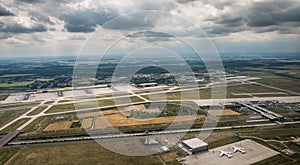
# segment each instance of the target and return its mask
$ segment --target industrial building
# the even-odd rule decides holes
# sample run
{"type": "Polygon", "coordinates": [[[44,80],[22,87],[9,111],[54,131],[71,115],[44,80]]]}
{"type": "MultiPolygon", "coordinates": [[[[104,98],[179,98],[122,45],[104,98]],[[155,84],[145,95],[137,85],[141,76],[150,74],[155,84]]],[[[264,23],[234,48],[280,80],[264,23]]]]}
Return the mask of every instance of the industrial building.
{"type": "Polygon", "coordinates": [[[198,138],[195,138],[191,139],[182,141],[182,144],[184,148],[193,154],[204,151],[208,151],[208,144],[202,141],[202,140],[198,138]]]}
{"type": "Polygon", "coordinates": [[[142,84],[136,84],[135,86],[139,88],[152,87],[158,86],[158,83],[144,83],[142,84]]]}
{"type": "Polygon", "coordinates": [[[286,118],[283,116],[268,110],[257,105],[251,104],[242,103],[240,104],[258,113],[264,117],[270,120],[271,121],[282,121],[286,118]]]}

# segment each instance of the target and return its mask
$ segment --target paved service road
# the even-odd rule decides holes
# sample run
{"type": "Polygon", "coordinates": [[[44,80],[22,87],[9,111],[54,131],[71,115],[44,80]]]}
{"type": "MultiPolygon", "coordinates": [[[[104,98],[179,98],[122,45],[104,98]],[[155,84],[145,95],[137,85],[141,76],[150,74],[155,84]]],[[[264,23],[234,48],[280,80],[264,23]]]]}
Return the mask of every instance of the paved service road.
{"type": "Polygon", "coordinates": [[[20,133],[20,131],[14,131],[6,135],[0,139],[0,147],[3,147],[5,145],[20,133]]]}

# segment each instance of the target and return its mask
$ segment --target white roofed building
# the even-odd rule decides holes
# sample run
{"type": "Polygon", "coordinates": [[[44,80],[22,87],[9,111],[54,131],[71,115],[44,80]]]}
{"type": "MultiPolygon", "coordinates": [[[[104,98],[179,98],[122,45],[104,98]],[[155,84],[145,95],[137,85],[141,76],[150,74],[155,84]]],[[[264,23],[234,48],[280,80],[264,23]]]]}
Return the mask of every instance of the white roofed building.
{"type": "Polygon", "coordinates": [[[191,139],[182,141],[183,147],[189,151],[194,154],[200,152],[209,150],[208,149],[208,144],[202,141],[202,140],[198,138],[195,138],[191,139]]]}

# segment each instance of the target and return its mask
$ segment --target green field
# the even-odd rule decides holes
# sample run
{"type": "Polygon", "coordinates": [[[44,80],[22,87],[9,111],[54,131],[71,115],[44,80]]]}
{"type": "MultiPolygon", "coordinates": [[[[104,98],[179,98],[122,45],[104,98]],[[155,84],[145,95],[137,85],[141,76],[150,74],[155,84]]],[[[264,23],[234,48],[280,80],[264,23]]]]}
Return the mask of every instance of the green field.
{"type": "Polygon", "coordinates": [[[35,74],[6,74],[1,76],[0,77],[1,78],[7,78],[20,77],[31,76],[35,74]]]}
{"type": "Polygon", "coordinates": [[[13,124],[1,131],[0,132],[1,133],[8,133],[12,131],[14,131],[19,127],[23,125],[25,123],[31,119],[27,118],[24,118],[22,119],[21,119],[13,123],[13,124]]]}
{"type": "Polygon", "coordinates": [[[2,101],[6,99],[8,96],[9,98],[9,94],[0,94],[0,101],[2,101]]]}
{"type": "Polygon", "coordinates": [[[6,109],[13,108],[22,107],[35,106],[41,103],[39,102],[33,102],[29,103],[24,103],[10,104],[4,104],[0,105],[0,110],[5,110],[6,109]]]}
{"type": "Polygon", "coordinates": [[[1,127],[15,119],[23,114],[29,110],[30,109],[24,109],[22,110],[6,111],[0,111],[0,127],[1,127]]]}
{"type": "Polygon", "coordinates": [[[267,139],[283,140],[287,139],[292,136],[300,136],[300,128],[286,128],[289,126],[285,126],[282,128],[277,128],[267,129],[251,132],[244,132],[240,134],[243,136],[253,136],[262,138],[267,139]]]}
{"type": "Polygon", "coordinates": [[[43,104],[51,104],[55,102],[56,101],[48,101],[43,104]]]}
{"type": "Polygon", "coordinates": [[[57,119],[55,118],[61,115],[55,115],[43,116],[38,118],[31,123],[22,130],[23,131],[27,133],[38,132],[42,132],[49,124],[57,122],[67,121],[77,119],[77,117],[75,113],[68,113],[70,114],[66,114],[62,115],[66,118],[61,119],[57,119]]]}
{"type": "Polygon", "coordinates": [[[243,140],[242,139],[236,136],[232,136],[234,137],[228,137],[217,141],[211,142],[209,144],[209,149],[211,149],[215,148],[229,144],[236,142],[243,140]]]}
{"type": "Polygon", "coordinates": [[[40,107],[39,107],[34,110],[27,115],[31,116],[36,115],[38,114],[47,108],[47,106],[42,106],[40,107]]]}
{"type": "Polygon", "coordinates": [[[119,165],[117,164],[132,165],[140,164],[147,165],[158,165],[163,163],[155,156],[151,156],[131,157],[122,155],[109,151],[93,141],[81,141],[81,142],[55,143],[43,144],[29,145],[25,147],[21,147],[20,151],[6,164],[88,164],[119,165]]]}
{"type": "MultiPolygon", "coordinates": [[[[226,87],[221,87],[219,86],[214,88],[214,89],[216,93],[215,97],[223,97],[219,95],[219,93],[226,92],[226,97],[229,98],[248,98],[252,96],[248,95],[233,95],[230,93],[256,93],[275,92],[279,92],[281,91],[275,89],[263,86],[256,84],[242,84],[238,83],[240,84],[230,84],[225,88],[226,87]],[[220,91],[222,92],[217,92],[220,91]]],[[[182,92],[169,92],[165,94],[159,94],[141,95],[144,97],[151,100],[167,100],[165,99],[172,100],[189,99],[195,100],[196,99],[211,99],[212,91],[211,87],[206,89],[200,89],[198,92],[194,90],[190,90],[182,92]]],[[[261,95],[261,97],[267,97],[270,95],[261,95]]]]}
{"type": "Polygon", "coordinates": [[[47,81],[54,80],[52,79],[48,78],[50,79],[44,78],[39,78],[35,80],[40,81],[47,81]]]}
{"type": "Polygon", "coordinates": [[[55,105],[52,107],[47,111],[45,112],[48,113],[63,112],[67,111],[71,111],[75,110],[75,108],[74,104],[63,104],[59,105],[55,105]]]}
{"type": "Polygon", "coordinates": [[[27,81],[25,82],[14,82],[10,84],[11,83],[0,83],[0,88],[11,87],[21,87],[26,86],[33,83],[35,81],[27,81]]]}
{"type": "Polygon", "coordinates": [[[58,103],[62,103],[71,102],[74,100],[62,100],[58,101],[58,103]]]}
{"type": "Polygon", "coordinates": [[[17,153],[20,149],[19,147],[3,147],[1,148],[0,149],[0,164],[2,165],[6,163],[4,162],[7,162],[11,157],[17,153]]]}
{"type": "Polygon", "coordinates": [[[241,75],[245,75],[259,77],[263,79],[259,80],[255,80],[256,82],[272,86],[287,90],[289,90],[295,92],[300,93],[300,86],[299,79],[288,77],[283,76],[279,76],[269,72],[257,71],[247,71],[239,73],[241,75]]]}
{"type": "MultiPolygon", "coordinates": [[[[113,106],[116,104],[114,103],[123,104],[130,103],[131,100],[131,103],[142,102],[143,100],[138,97],[134,96],[130,97],[121,98],[109,99],[105,99],[96,101],[92,101],[76,103],[76,108],[77,110],[91,108],[95,108],[107,106],[113,106]]],[[[46,113],[64,112],[67,111],[73,111],[75,110],[75,106],[74,103],[69,103],[71,104],[64,104],[56,105],[49,109],[46,113]]]]}

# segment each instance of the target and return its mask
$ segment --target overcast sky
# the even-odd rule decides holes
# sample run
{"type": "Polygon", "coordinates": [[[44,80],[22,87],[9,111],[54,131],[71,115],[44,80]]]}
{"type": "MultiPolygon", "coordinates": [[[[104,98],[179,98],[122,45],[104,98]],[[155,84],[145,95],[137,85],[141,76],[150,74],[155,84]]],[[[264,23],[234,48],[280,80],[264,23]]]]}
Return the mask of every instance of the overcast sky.
{"type": "MultiPolygon", "coordinates": [[[[187,39],[191,42],[199,42],[199,46],[204,35],[198,32],[200,30],[188,24],[182,23],[170,18],[170,15],[177,15],[171,18],[183,18],[193,23],[211,38],[217,49],[221,52],[300,52],[300,0],[125,0],[5,0],[0,0],[0,57],[6,57],[21,56],[76,55],[86,39],[95,32],[103,37],[97,40],[99,47],[115,41],[116,37],[124,35],[133,39],[125,40],[130,44],[133,42],[139,42],[146,46],[148,42],[156,45],[173,47],[178,49],[178,46],[172,38],[176,37],[187,39]],[[170,14],[131,14],[130,13],[144,11],[163,11],[170,14]],[[107,25],[107,22],[117,19],[117,22],[107,25]],[[165,33],[170,31],[173,35],[165,33]],[[131,16],[123,16],[129,14],[131,16]],[[141,32],[146,30],[149,32],[141,32]]],[[[126,48],[126,42],[122,44],[126,48]]]]}

